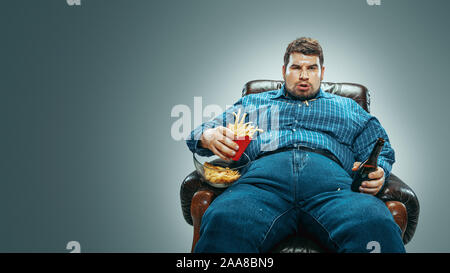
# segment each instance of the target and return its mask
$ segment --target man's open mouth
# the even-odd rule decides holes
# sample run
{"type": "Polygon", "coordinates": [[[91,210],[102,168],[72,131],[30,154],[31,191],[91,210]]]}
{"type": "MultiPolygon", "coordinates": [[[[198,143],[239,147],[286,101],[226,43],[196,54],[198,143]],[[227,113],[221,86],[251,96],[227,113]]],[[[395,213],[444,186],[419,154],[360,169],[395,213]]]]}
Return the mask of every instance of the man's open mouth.
{"type": "Polygon", "coordinates": [[[297,84],[297,86],[300,90],[305,91],[303,90],[308,90],[310,86],[309,84],[305,83],[299,83],[301,84],[297,84]]]}

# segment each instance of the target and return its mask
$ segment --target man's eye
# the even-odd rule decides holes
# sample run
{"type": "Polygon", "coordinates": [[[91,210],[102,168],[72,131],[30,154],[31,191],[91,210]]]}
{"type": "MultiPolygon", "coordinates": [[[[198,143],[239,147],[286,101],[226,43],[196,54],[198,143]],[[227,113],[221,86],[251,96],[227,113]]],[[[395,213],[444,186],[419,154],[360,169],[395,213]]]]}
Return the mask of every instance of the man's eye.
{"type": "Polygon", "coordinates": [[[309,70],[316,70],[318,68],[314,66],[315,67],[309,67],[309,70]]]}

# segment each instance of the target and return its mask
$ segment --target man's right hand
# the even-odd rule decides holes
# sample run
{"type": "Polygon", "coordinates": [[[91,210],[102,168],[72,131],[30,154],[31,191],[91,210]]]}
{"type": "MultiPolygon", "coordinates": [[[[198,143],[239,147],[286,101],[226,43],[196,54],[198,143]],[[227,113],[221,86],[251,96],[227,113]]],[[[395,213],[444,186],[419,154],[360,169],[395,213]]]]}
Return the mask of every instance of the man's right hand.
{"type": "Polygon", "coordinates": [[[220,125],[219,127],[207,129],[203,133],[200,140],[201,144],[200,144],[203,148],[207,148],[213,152],[216,155],[225,160],[230,160],[235,154],[238,151],[239,147],[233,140],[237,138],[234,132],[227,128],[220,125]]]}

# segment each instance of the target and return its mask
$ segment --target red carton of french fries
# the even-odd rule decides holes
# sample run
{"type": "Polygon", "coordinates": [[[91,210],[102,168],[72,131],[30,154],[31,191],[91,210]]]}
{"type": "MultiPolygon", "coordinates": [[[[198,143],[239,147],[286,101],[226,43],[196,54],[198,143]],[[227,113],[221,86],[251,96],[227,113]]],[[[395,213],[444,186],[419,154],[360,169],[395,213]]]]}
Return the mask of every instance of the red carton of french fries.
{"type": "Polygon", "coordinates": [[[257,131],[262,132],[264,131],[254,126],[249,124],[253,123],[251,122],[244,123],[247,113],[244,113],[241,119],[240,115],[242,110],[239,109],[237,114],[233,113],[235,117],[235,123],[233,124],[229,123],[227,127],[234,132],[237,137],[234,141],[239,145],[239,149],[235,155],[231,160],[238,161],[252,140],[253,135],[257,131]]]}
{"type": "Polygon", "coordinates": [[[252,140],[249,136],[245,136],[245,138],[243,139],[235,139],[234,141],[237,145],[238,143],[239,148],[235,155],[231,160],[238,161],[244,152],[251,141],[252,140]]]}

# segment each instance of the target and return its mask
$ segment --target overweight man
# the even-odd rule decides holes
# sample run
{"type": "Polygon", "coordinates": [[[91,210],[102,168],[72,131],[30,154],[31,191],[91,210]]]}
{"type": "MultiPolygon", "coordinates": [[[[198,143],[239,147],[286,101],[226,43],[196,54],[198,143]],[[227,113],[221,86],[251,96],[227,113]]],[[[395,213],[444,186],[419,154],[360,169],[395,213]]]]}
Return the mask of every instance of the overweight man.
{"type": "Polygon", "coordinates": [[[368,113],[351,99],[324,92],[320,87],[325,71],[322,48],[316,39],[302,37],[291,42],[286,49],[282,71],[284,84],[277,90],[244,96],[225,112],[214,119],[201,125],[192,132],[187,144],[191,152],[206,156],[214,154],[226,160],[232,158],[238,149],[233,132],[226,127],[228,117],[239,109],[250,112],[262,109],[271,116],[262,123],[260,114],[251,122],[266,129],[257,134],[245,151],[253,162],[236,182],[214,200],[204,214],[200,231],[200,238],[195,247],[194,252],[244,252],[248,253],[267,252],[284,238],[297,232],[300,226],[320,241],[330,252],[369,252],[368,244],[378,243],[382,252],[405,252],[400,230],[384,203],[375,196],[381,189],[395,162],[394,152],[385,131],[376,118],[368,113]],[[367,159],[378,137],[387,140],[378,159],[378,168],[369,175],[369,181],[363,181],[358,193],[351,191],[352,175],[362,161],[367,159]],[[265,125],[276,116],[276,125],[265,125]],[[277,145],[267,145],[268,141],[277,145]]]}

